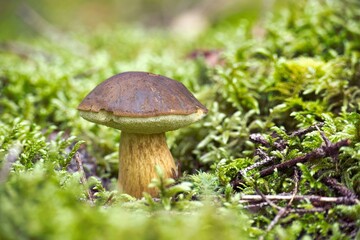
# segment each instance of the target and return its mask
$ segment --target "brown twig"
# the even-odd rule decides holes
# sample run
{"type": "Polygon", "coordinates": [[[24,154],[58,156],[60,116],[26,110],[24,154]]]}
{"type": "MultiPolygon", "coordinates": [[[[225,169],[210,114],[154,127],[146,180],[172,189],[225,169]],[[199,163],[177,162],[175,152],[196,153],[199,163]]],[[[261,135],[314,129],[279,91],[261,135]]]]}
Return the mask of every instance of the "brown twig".
{"type": "Polygon", "coordinates": [[[94,204],[94,199],[92,194],[90,190],[87,186],[87,181],[84,170],[81,158],[79,153],[78,152],[75,154],[75,158],[77,166],[78,171],[80,174],[80,180],[81,184],[83,184],[87,189],[87,196],[89,200],[92,205],[94,204]]]}
{"type": "Polygon", "coordinates": [[[276,170],[274,169],[281,170],[287,169],[296,165],[296,164],[305,162],[310,161],[316,159],[323,158],[329,156],[331,156],[338,152],[340,148],[344,146],[348,146],[350,144],[350,140],[346,139],[333,144],[331,144],[328,146],[322,146],[305,155],[297,157],[291,160],[278,164],[272,166],[265,169],[260,172],[260,176],[263,177],[271,174],[276,170]]]}
{"type": "Polygon", "coordinates": [[[113,203],[115,195],[114,193],[111,193],[106,201],[103,205],[105,206],[109,206],[113,203]]]}
{"type": "Polygon", "coordinates": [[[253,210],[253,209],[257,210],[255,209],[259,209],[269,205],[267,202],[259,202],[261,203],[249,204],[243,207],[245,209],[253,210]]]}
{"type": "Polygon", "coordinates": [[[315,208],[307,209],[291,209],[290,208],[289,213],[304,214],[309,213],[324,212],[328,210],[330,208],[328,207],[313,207],[315,208]]]}
{"type": "MultiPolygon", "coordinates": [[[[333,144],[331,142],[329,146],[324,145],[318,148],[309,153],[281,163],[273,165],[260,171],[260,177],[264,177],[269,175],[271,174],[276,170],[281,171],[289,169],[299,163],[302,163],[316,159],[325,158],[323,157],[333,156],[338,153],[339,149],[344,146],[348,146],[351,142],[347,139],[339,141],[333,144]]],[[[235,188],[239,186],[243,183],[243,181],[239,175],[241,175],[241,173],[237,174],[235,178],[231,182],[233,187],[235,188]]]]}
{"type": "Polygon", "coordinates": [[[291,205],[293,201],[295,196],[297,195],[299,187],[299,183],[300,179],[299,172],[297,168],[295,168],[294,175],[294,189],[293,191],[291,200],[289,201],[288,206],[290,206],[291,205]]]}
{"type": "Polygon", "coordinates": [[[276,209],[279,210],[281,209],[281,207],[275,204],[272,200],[268,198],[268,196],[264,194],[256,187],[255,186],[255,190],[258,194],[259,197],[260,195],[261,200],[262,200],[266,202],[271,206],[276,209]]]}
{"type": "Polygon", "coordinates": [[[251,165],[239,171],[239,173],[243,176],[244,176],[248,173],[247,172],[253,169],[264,165],[268,163],[273,161],[274,159],[274,157],[269,157],[267,153],[260,149],[256,149],[255,151],[255,155],[259,156],[262,160],[251,165]]]}
{"type": "Polygon", "coordinates": [[[344,197],[328,197],[313,195],[295,195],[295,196],[287,194],[288,195],[266,195],[263,196],[259,195],[241,195],[239,202],[242,203],[249,203],[253,202],[264,201],[264,196],[268,199],[266,200],[275,201],[280,201],[289,200],[293,198],[293,201],[304,201],[304,200],[312,202],[316,202],[340,204],[349,205],[358,204],[360,200],[344,197]]]}
{"type": "MultiPolygon", "coordinates": [[[[288,136],[292,137],[297,136],[301,136],[307,133],[315,130],[319,131],[326,145],[317,149],[312,152],[305,155],[280,164],[274,165],[265,169],[260,172],[261,177],[271,174],[275,169],[280,170],[296,165],[299,162],[303,162],[319,157],[326,156],[327,153],[331,158],[336,158],[338,151],[341,146],[338,149],[335,143],[333,145],[320,129],[325,123],[318,123],[306,129],[295,131],[288,136]],[[335,147],[336,151],[330,150],[335,147]]],[[[253,169],[264,165],[269,162],[273,161],[276,157],[269,157],[267,153],[258,147],[255,151],[255,155],[258,155],[262,160],[251,165],[239,171],[235,178],[231,182],[234,188],[238,187],[242,183],[241,176],[245,176],[247,172],[253,169]]],[[[271,145],[261,134],[255,133],[250,135],[249,137],[252,142],[260,144],[265,147],[270,148],[271,145]]],[[[274,143],[274,147],[282,152],[287,146],[287,144],[275,131],[272,135],[273,138],[278,138],[274,143]]],[[[346,141],[345,145],[349,144],[348,140],[343,140],[346,141]]]]}
{"type": "MultiPolygon", "coordinates": [[[[325,143],[326,146],[330,146],[331,145],[331,141],[327,138],[324,132],[320,130],[320,129],[316,124],[315,126],[316,128],[319,132],[322,138],[325,143]]],[[[330,156],[333,160],[333,161],[335,164],[336,171],[338,171],[338,160],[339,152],[337,152],[339,151],[335,152],[331,155],[330,156]]]]}
{"type": "Polygon", "coordinates": [[[278,212],[274,218],[270,223],[266,229],[265,234],[263,235],[265,235],[272,230],[275,226],[280,220],[282,217],[288,213],[288,208],[286,207],[282,208],[281,208],[278,212]]]}
{"type": "Polygon", "coordinates": [[[337,181],[335,178],[325,177],[327,178],[323,178],[322,181],[324,183],[331,188],[336,191],[340,195],[348,198],[357,199],[357,195],[345,186],[337,181]]]}
{"type": "MultiPolygon", "coordinates": [[[[263,239],[279,222],[285,216],[290,213],[300,214],[318,212],[325,212],[336,204],[341,204],[348,205],[359,204],[360,202],[356,195],[350,190],[336,181],[336,179],[324,178],[322,181],[341,194],[344,197],[331,197],[311,195],[298,195],[299,179],[299,173],[296,167],[297,163],[305,163],[317,159],[321,159],[327,157],[331,157],[336,164],[339,155],[339,151],[341,147],[350,145],[351,141],[347,139],[332,143],[320,129],[325,123],[320,123],[306,129],[293,132],[289,137],[301,136],[313,131],[318,130],[324,142],[322,146],[306,154],[278,164],[275,164],[260,171],[258,176],[263,177],[270,175],[276,170],[280,172],[289,169],[294,172],[294,189],[291,195],[265,195],[255,186],[256,195],[242,195],[239,203],[250,203],[244,207],[248,209],[259,208],[270,205],[275,210],[276,214],[267,227],[264,234],[258,239],[263,239]],[[292,206],[294,201],[310,201],[313,205],[313,209],[298,209],[292,206]],[[284,207],[278,203],[280,201],[288,201],[284,207]]],[[[266,152],[259,148],[255,152],[262,160],[244,169],[240,170],[231,183],[235,189],[246,181],[243,178],[249,170],[259,167],[275,159],[275,157],[269,157],[266,152]]],[[[254,134],[250,135],[250,140],[269,149],[267,150],[275,149],[282,151],[288,147],[287,142],[275,132],[272,136],[276,141],[270,144],[264,137],[259,134],[254,134]]]]}
{"type": "Polygon", "coordinates": [[[328,139],[323,131],[321,131],[318,125],[314,125],[314,126],[318,131],[320,134],[322,138],[325,143],[326,146],[330,146],[331,144],[330,140],[328,139]]]}
{"type": "Polygon", "coordinates": [[[249,138],[251,142],[258,143],[266,147],[270,147],[271,146],[270,144],[262,135],[258,133],[253,133],[255,134],[250,134],[249,138]]]}
{"type": "MultiPolygon", "coordinates": [[[[271,221],[266,230],[265,233],[260,239],[264,239],[263,238],[267,233],[271,231],[280,220],[283,216],[287,215],[291,209],[290,208],[295,197],[298,191],[299,175],[298,171],[299,170],[295,169],[294,174],[294,188],[293,193],[291,198],[285,207],[281,208],[276,215],[272,221],[271,221]]],[[[265,197],[266,199],[266,196],[265,197]]]]}
{"type": "Polygon", "coordinates": [[[272,138],[276,139],[274,143],[273,142],[273,147],[278,150],[281,151],[285,150],[288,145],[286,141],[280,136],[275,132],[274,132],[271,134],[272,138]]]}
{"type": "Polygon", "coordinates": [[[323,124],[325,123],[322,122],[318,123],[305,129],[302,129],[292,132],[292,134],[290,134],[290,138],[291,137],[299,136],[299,137],[304,135],[310,132],[317,130],[323,126],[325,125],[323,124]]]}

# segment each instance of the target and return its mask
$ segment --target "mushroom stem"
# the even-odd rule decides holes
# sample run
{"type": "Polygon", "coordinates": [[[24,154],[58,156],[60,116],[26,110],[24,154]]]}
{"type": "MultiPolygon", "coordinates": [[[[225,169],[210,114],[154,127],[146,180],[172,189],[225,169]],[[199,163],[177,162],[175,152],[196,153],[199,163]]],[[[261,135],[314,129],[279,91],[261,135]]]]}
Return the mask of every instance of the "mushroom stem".
{"type": "Polygon", "coordinates": [[[119,152],[119,176],[118,181],[120,189],[125,193],[126,193],[137,198],[141,198],[143,192],[147,192],[152,196],[156,196],[159,192],[155,189],[149,189],[148,186],[153,178],[157,177],[155,170],[156,165],[160,166],[164,172],[164,176],[168,178],[170,177],[174,178],[177,172],[174,161],[166,142],[165,133],[149,134],[142,134],[130,133],[122,131],[119,152]]]}

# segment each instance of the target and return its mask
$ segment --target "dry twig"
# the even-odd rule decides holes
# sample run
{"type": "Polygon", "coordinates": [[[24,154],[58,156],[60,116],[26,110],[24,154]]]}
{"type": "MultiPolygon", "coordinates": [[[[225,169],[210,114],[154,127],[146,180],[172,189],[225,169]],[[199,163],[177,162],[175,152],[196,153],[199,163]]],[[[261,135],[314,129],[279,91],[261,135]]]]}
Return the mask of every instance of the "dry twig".
{"type": "Polygon", "coordinates": [[[323,178],[322,181],[324,183],[334,190],[342,196],[353,199],[357,199],[357,195],[349,189],[344,185],[340,183],[334,178],[326,177],[327,178],[323,178]]]}
{"type": "MultiPolygon", "coordinates": [[[[291,198],[286,206],[280,209],[274,218],[268,226],[267,228],[264,236],[273,229],[283,216],[287,215],[291,209],[290,208],[295,197],[298,191],[299,175],[297,168],[294,173],[294,189],[291,198]]],[[[262,239],[263,237],[263,236],[259,238],[262,239]]],[[[264,197],[263,195],[262,197],[264,197]]],[[[266,196],[265,197],[266,199],[266,196]]]]}
{"type": "Polygon", "coordinates": [[[271,206],[276,209],[279,210],[281,209],[281,207],[277,205],[270,199],[264,194],[256,187],[255,190],[258,194],[259,197],[260,195],[261,200],[262,200],[266,202],[271,206]]]}
{"type": "Polygon", "coordinates": [[[264,165],[268,163],[273,161],[274,159],[274,157],[269,157],[267,153],[260,149],[256,149],[255,152],[255,154],[259,156],[262,160],[251,165],[250,166],[243,169],[238,172],[243,176],[244,176],[248,173],[247,172],[253,169],[264,165]]]}
{"type": "MultiPolygon", "coordinates": [[[[293,201],[309,201],[313,203],[317,202],[318,203],[322,202],[323,203],[345,204],[346,205],[358,204],[360,200],[351,198],[343,197],[328,197],[313,195],[299,195],[291,196],[293,195],[264,195],[268,200],[275,201],[280,201],[293,199],[293,201]]],[[[260,195],[241,195],[240,203],[250,203],[255,202],[264,201],[263,197],[260,195]]]]}
{"type": "MultiPolygon", "coordinates": [[[[334,156],[337,152],[338,154],[339,149],[344,146],[348,146],[350,144],[350,140],[346,139],[335,143],[330,143],[329,147],[325,145],[318,148],[309,153],[281,163],[273,165],[260,171],[260,177],[264,177],[269,175],[273,173],[275,170],[279,171],[283,171],[289,169],[299,163],[302,163],[316,159],[325,158],[323,157],[334,156]]],[[[241,185],[243,181],[241,178],[241,172],[232,180],[232,184],[234,188],[236,188],[241,185]]]]}
{"type": "Polygon", "coordinates": [[[321,122],[319,123],[318,123],[305,129],[302,129],[292,132],[293,133],[289,135],[292,137],[299,136],[299,137],[304,135],[315,130],[317,130],[323,126],[325,125],[323,124],[325,123],[321,122]]]}
{"type": "Polygon", "coordinates": [[[260,176],[263,177],[271,174],[276,170],[274,169],[280,170],[284,170],[294,166],[298,163],[301,163],[309,161],[334,155],[335,153],[339,151],[340,148],[344,146],[348,146],[350,144],[350,140],[346,139],[340,141],[333,144],[332,143],[328,146],[322,146],[314,150],[313,151],[302,156],[297,157],[291,160],[278,164],[272,166],[265,169],[260,172],[260,176]]]}
{"type": "Polygon", "coordinates": [[[78,152],[75,154],[75,158],[77,166],[78,171],[80,174],[80,180],[81,184],[83,184],[87,189],[87,196],[91,204],[94,204],[94,199],[92,194],[90,190],[87,186],[87,181],[84,170],[81,158],[80,159],[80,154],[78,152]]]}
{"type": "Polygon", "coordinates": [[[271,146],[270,144],[262,135],[258,133],[253,133],[255,134],[250,134],[249,138],[251,142],[258,143],[266,147],[270,147],[271,146]]]}
{"type": "MultiPolygon", "coordinates": [[[[276,226],[283,217],[290,213],[303,214],[317,212],[325,212],[336,204],[353,205],[360,202],[356,195],[350,190],[332,178],[323,178],[322,181],[337,192],[343,197],[331,197],[312,195],[298,195],[299,179],[299,173],[296,167],[297,163],[303,163],[322,158],[331,157],[336,165],[338,159],[339,153],[341,147],[350,145],[351,141],[347,139],[332,143],[320,129],[324,124],[320,123],[306,129],[293,132],[289,137],[300,137],[312,131],[318,130],[324,142],[322,146],[312,151],[301,156],[296,157],[290,160],[267,167],[259,171],[259,176],[264,177],[270,175],[275,171],[284,172],[290,170],[294,172],[294,189],[291,195],[265,195],[255,186],[256,195],[242,195],[239,203],[249,203],[245,208],[250,209],[260,208],[266,206],[270,206],[275,209],[276,215],[267,227],[264,235],[258,239],[262,239],[276,226]],[[312,203],[314,207],[310,209],[305,209],[292,207],[294,201],[306,201],[312,203]],[[288,201],[284,208],[278,201],[288,201]]],[[[245,179],[247,172],[255,168],[260,167],[270,162],[276,160],[274,156],[270,157],[264,150],[257,148],[255,154],[260,157],[261,161],[255,163],[239,171],[231,183],[235,189],[240,185],[245,183],[245,179]]],[[[282,151],[288,147],[288,143],[280,136],[275,133],[271,136],[277,140],[271,144],[260,134],[250,134],[250,140],[261,145],[271,151],[271,149],[275,149],[282,151]]]]}

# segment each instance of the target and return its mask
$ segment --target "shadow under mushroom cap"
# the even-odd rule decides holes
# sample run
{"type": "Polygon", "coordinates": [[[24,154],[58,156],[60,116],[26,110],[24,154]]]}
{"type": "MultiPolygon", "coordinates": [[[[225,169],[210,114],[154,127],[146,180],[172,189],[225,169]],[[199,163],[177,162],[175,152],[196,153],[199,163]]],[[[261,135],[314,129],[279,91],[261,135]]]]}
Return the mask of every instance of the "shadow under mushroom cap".
{"type": "Polygon", "coordinates": [[[97,113],[82,111],[80,111],[80,116],[89,121],[104,125],[121,130],[126,132],[133,133],[149,134],[160,133],[175,130],[179,128],[184,127],[188,125],[201,119],[206,114],[200,110],[197,112],[192,114],[186,115],[170,115],[150,117],[143,118],[129,117],[121,117],[115,116],[111,113],[104,111],[100,111],[97,113]]]}

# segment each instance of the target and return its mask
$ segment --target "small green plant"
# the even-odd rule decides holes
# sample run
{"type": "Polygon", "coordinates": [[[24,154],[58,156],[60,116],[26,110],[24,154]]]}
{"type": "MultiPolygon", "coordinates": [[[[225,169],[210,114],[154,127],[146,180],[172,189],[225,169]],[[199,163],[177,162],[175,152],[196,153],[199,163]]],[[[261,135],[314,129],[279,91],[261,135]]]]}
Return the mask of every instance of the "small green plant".
{"type": "MultiPolygon", "coordinates": [[[[171,178],[166,178],[162,169],[158,166],[155,166],[158,177],[153,179],[149,185],[150,188],[157,188],[159,192],[160,203],[165,210],[169,211],[172,207],[172,205],[176,204],[176,197],[184,198],[184,194],[188,194],[191,189],[191,183],[187,182],[182,182],[178,184],[175,184],[175,180],[171,178]],[[180,197],[179,194],[183,194],[180,197]]],[[[145,198],[151,207],[155,207],[156,203],[148,193],[144,193],[145,198]]]]}

